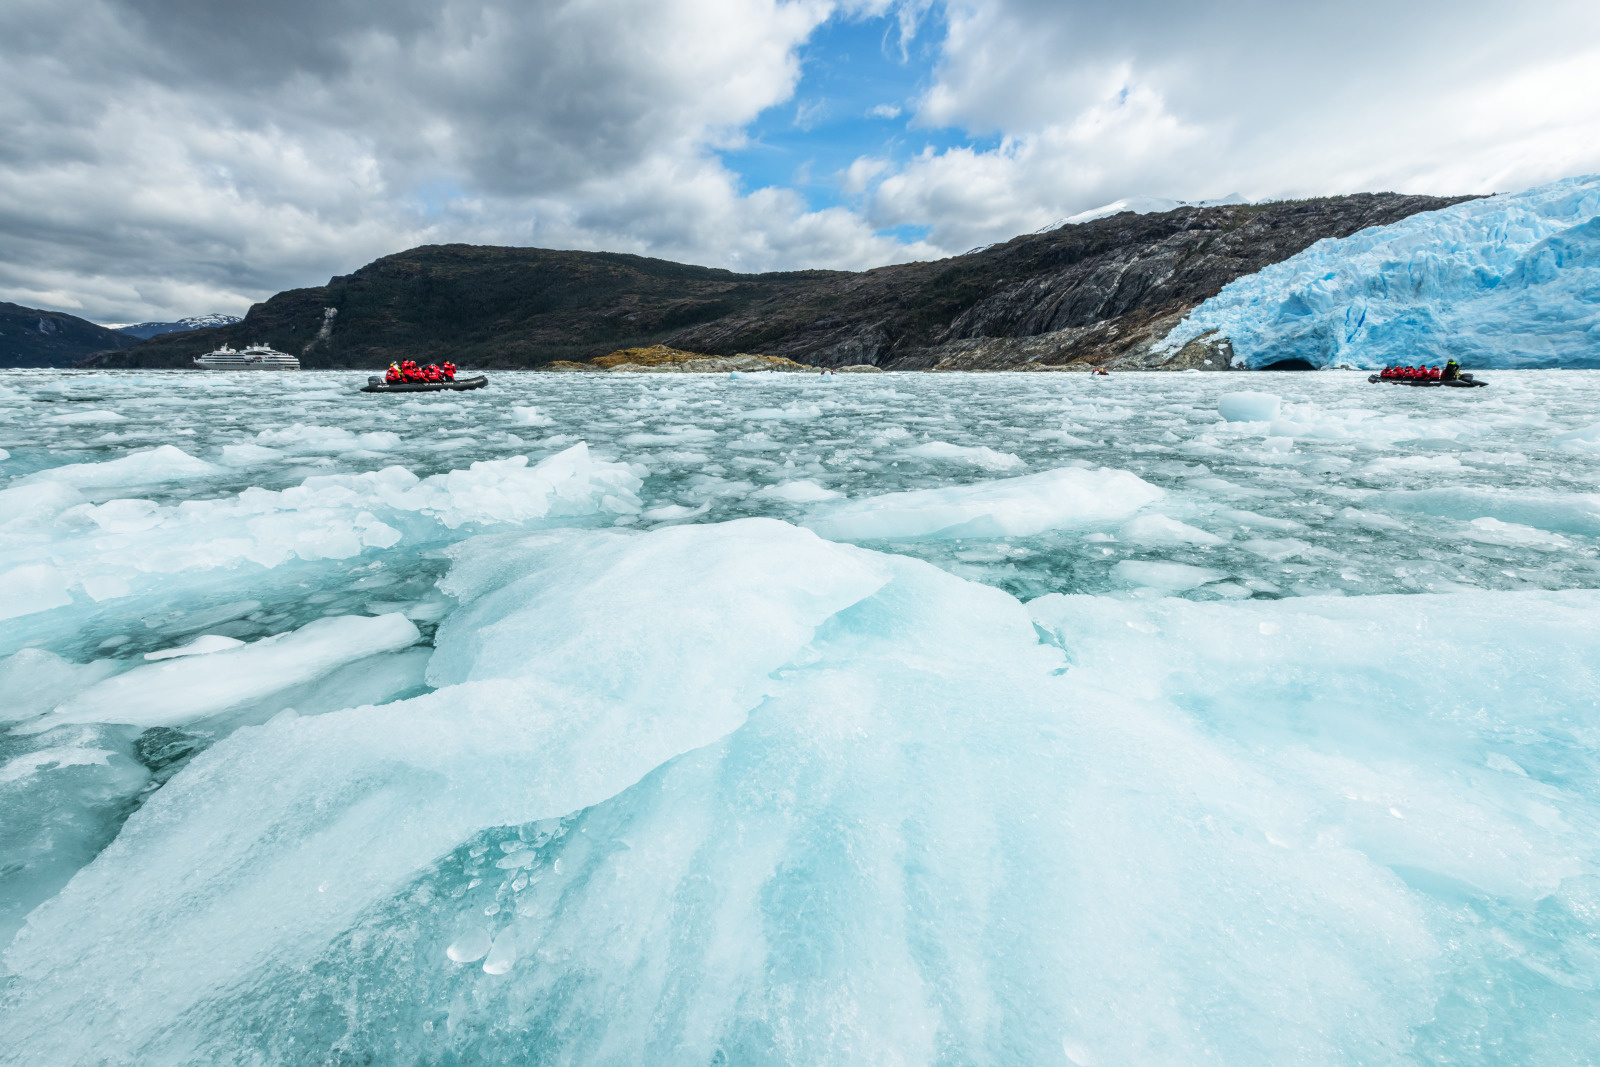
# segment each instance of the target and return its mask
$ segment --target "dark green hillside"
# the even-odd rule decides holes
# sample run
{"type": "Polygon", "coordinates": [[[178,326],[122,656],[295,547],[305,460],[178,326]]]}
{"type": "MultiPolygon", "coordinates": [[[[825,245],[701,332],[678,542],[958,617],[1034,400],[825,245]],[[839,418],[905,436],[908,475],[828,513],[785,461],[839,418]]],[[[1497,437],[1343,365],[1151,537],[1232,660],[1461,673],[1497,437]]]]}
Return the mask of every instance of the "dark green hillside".
{"type": "Polygon", "coordinates": [[[125,349],[138,343],[138,339],[67,314],[30,308],[0,301],[0,367],[65,367],[93,353],[109,349],[125,349]]]}

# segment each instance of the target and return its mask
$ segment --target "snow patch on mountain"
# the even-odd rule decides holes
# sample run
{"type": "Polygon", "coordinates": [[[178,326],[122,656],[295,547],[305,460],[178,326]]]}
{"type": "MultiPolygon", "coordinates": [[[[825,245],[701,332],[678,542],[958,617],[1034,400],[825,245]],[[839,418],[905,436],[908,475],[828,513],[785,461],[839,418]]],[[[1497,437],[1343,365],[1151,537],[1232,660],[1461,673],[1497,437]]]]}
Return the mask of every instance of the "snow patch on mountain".
{"type": "Polygon", "coordinates": [[[1140,196],[1122,198],[1107,204],[1066,217],[1036,232],[1043,233],[1064,226],[1084,223],[1126,212],[1138,214],[1160,213],[1183,207],[1208,207],[1246,204],[1250,202],[1238,192],[1221,198],[1196,201],[1186,201],[1157,197],[1140,196]]]}
{"type": "Polygon", "coordinates": [[[186,331],[210,327],[231,325],[242,321],[240,316],[212,313],[203,315],[183,318],[175,321],[165,322],[152,321],[133,324],[106,324],[107,328],[144,339],[167,333],[186,331]]]}

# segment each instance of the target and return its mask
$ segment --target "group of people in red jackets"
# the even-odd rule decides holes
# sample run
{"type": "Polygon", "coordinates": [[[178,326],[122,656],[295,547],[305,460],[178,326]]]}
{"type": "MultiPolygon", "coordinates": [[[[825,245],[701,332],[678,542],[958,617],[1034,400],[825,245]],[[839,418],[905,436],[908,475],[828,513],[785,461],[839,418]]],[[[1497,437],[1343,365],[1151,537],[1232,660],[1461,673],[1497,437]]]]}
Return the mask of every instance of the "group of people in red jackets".
{"type": "Polygon", "coordinates": [[[1443,369],[1436,366],[1405,366],[1385,367],[1379,377],[1386,379],[1455,380],[1459,375],[1459,366],[1455,360],[1450,360],[1443,369]]]}
{"type": "Polygon", "coordinates": [[[385,379],[387,383],[439,382],[454,381],[457,368],[452,362],[447,362],[442,365],[431,364],[425,367],[419,367],[415,361],[407,360],[399,363],[392,362],[385,375],[385,379]]]}

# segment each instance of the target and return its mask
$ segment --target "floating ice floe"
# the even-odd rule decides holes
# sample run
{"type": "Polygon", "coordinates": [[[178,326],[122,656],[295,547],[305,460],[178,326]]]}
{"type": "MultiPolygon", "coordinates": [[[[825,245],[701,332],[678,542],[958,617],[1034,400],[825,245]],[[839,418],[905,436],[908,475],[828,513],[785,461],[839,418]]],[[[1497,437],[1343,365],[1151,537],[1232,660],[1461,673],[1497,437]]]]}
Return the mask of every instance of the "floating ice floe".
{"type": "Polygon", "coordinates": [[[299,452],[324,452],[341,453],[361,450],[382,452],[391,450],[399,446],[402,440],[399,434],[391,431],[377,431],[357,433],[345,428],[311,425],[297,423],[281,429],[263,430],[256,435],[257,445],[299,452]]]}
{"type": "Polygon", "coordinates": [[[1210,546],[1224,543],[1226,539],[1206,531],[1157,513],[1137,515],[1119,530],[1121,540],[1147,547],[1172,547],[1183,545],[1210,546]]]}
{"type": "Polygon", "coordinates": [[[234,496],[164,505],[136,497],[88,505],[74,488],[49,476],[64,470],[81,485],[107,485],[106,475],[84,475],[78,468],[116,467],[127,460],[51,469],[0,492],[0,531],[14,535],[14,558],[25,561],[31,553],[46,554],[50,562],[27,562],[0,574],[0,613],[30,614],[69,604],[74,586],[95,600],[127,596],[145,576],[230,567],[246,562],[272,568],[291,560],[343,559],[399,544],[412,515],[428,526],[452,530],[468,524],[522,523],[599,514],[627,516],[640,510],[638,474],[628,465],[595,460],[581,442],[531,467],[524,456],[474,462],[467,468],[421,479],[401,466],[357,474],[316,475],[282,491],[252,488],[234,496]],[[79,534],[42,545],[41,530],[58,533],[64,528],[79,534]]]}
{"type": "Polygon", "coordinates": [[[826,487],[810,479],[797,479],[797,480],[766,486],[751,495],[757,498],[775,500],[792,504],[811,504],[836,499],[842,495],[837,491],[826,487]]]}
{"type": "Polygon", "coordinates": [[[1164,495],[1163,491],[1125,470],[1068,467],[1021,477],[988,481],[957,487],[916,490],[854,500],[821,508],[805,521],[807,526],[832,539],[849,541],[925,537],[983,537],[1026,536],[1046,530],[1084,528],[1125,518],[1164,495]]]}
{"type": "Polygon", "coordinates": [[[945,442],[933,441],[905,449],[902,454],[915,458],[966,465],[992,471],[1012,470],[1026,465],[1016,454],[1002,452],[983,446],[963,446],[945,442]]]}
{"type": "Polygon", "coordinates": [[[181,725],[248,705],[325,675],[346,664],[378,654],[400,650],[416,642],[421,635],[413,623],[398,613],[375,617],[355,616],[325,618],[311,622],[297,630],[247,644],[240,642],[202,654],[188,654],[139,667],[111,677],[69,698],[33,728],[46,729],[61,723],[117,723],[146,726],[181,725]]]}
{"type": "Polygon", "coordinates": [[[202,635],[182,646],[146,653],[143,658],[148,661],[152,661],[198,655],[202,655],[239,647],[245,644],[242,640],[221,635],[202,635]]]}
{"type": "Polygon", "coordinates": [[[84,664],[73,663],[54,653],[42,649],[25,648],[0,660],[0,716],[0,722],[25,720],[50,710],[69,696],[89,687],[115,673],[120,666],[113,660],[98,660],[84,664]]]}
{"type": "Polygon", "coordinates": [[[1123,560],[1114,565],[1113,571],[1120,580],[1129,585],[1173,592],[1191,590],[1207,584],[1220,581],[1227,577],[1226,573],[1218,570],[1168,561],[1123,560]]]}
{"type": "Polygon", "coordinates": [[[81,489],[90,488],[98,489],[142,485],[211,477],[218,473],[218,468],[171,445],[163,445],[147,451],[136,452],[114,460],[73,464],[50,468],[20,479],[19,486],[42,482],[52,482],[81,489]]]}
{"type": "Polygon", "coordinates": [[[1224,394],[1218,401],[1218,411],[1225,420],[1232,422],[1248,422],[1271,421],[1277,418],[1282,403],[1281,398],[1274,394],[1247,391],[1224,394]]]}
{"type": "Polygon", "coordinates": [[[1051,595],[1028,605],[915,560],[834,544],[768,519],[633,533],[590,531],[486,535],[457,546],[445,588],[464,605],[441,626],[428,696],[277,721],[223,739],[149,799],[98,858],[34,911],[6,952],[5,1030],[42,1061],[226,1059],[245,1034],[261,1060],[286,1060],[325,1037],[326,1017],[303,1006],[338,997],[344,1046],[409,1062],[517,1042],[575,1062],[629,1056],[702,1062],[770,1049],[775,1019],[796,1061],[1002,1061],[1020,1049],[1082,1062],[1376,1060],[1401,1048],[1445,1055],[1462,1047],[1461,1023],[1488,1009],[1539,1021],[1527,1038],[1532,1059],[1585,1045],[1590,1016],[1543,1008],[1584,1002],[1588,958],[1574,938],[1600,858],[1592,833],[1600,801],[1574,785],[1570,726],[1593,709],[1597,593],[1327,598],[1221,605],[1051,595]]]}

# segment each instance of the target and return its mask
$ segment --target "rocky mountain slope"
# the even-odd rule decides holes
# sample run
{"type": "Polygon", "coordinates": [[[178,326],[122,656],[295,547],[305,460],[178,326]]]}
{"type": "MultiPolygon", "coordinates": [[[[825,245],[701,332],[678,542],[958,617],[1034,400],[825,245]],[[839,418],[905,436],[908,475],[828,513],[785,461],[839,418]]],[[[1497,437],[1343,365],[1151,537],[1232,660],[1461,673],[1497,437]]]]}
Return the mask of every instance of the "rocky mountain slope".
{"type": "Polygon", "coordinates": [[[219,343],[266,343],[299,356],[306,367],[378,367],[400,357],[481,367],[534,367],[656,344],[717,355],[759,353],[817,365],[871,364],[898,369],[993,369],[1038,366],[1226,366],[1204,337],[1169,358],[1157,359],[1148,350],[1187,312],[1232,280],[1294,255],[1321,238],[1340,237],[1464,200],[1383,193],[1259,205],[1188,206],[1158,214],[1124,213],[1026,236],[951,259],[888,266],[864,272],[810,271],[749,275],[622,254],[456,245],[428,246],[389,256],[319,287],[287,291],[255,306],[238,325],[161,336],[95,361],[115,366],[179,366],[219,343]]]}
{"type": "Polygon", "coordinates": [[[0,367],[65,367],[93,353],[126,348],[138,343],[138,339],[67,314],[30,308],[0,301],[0,367]]]}

